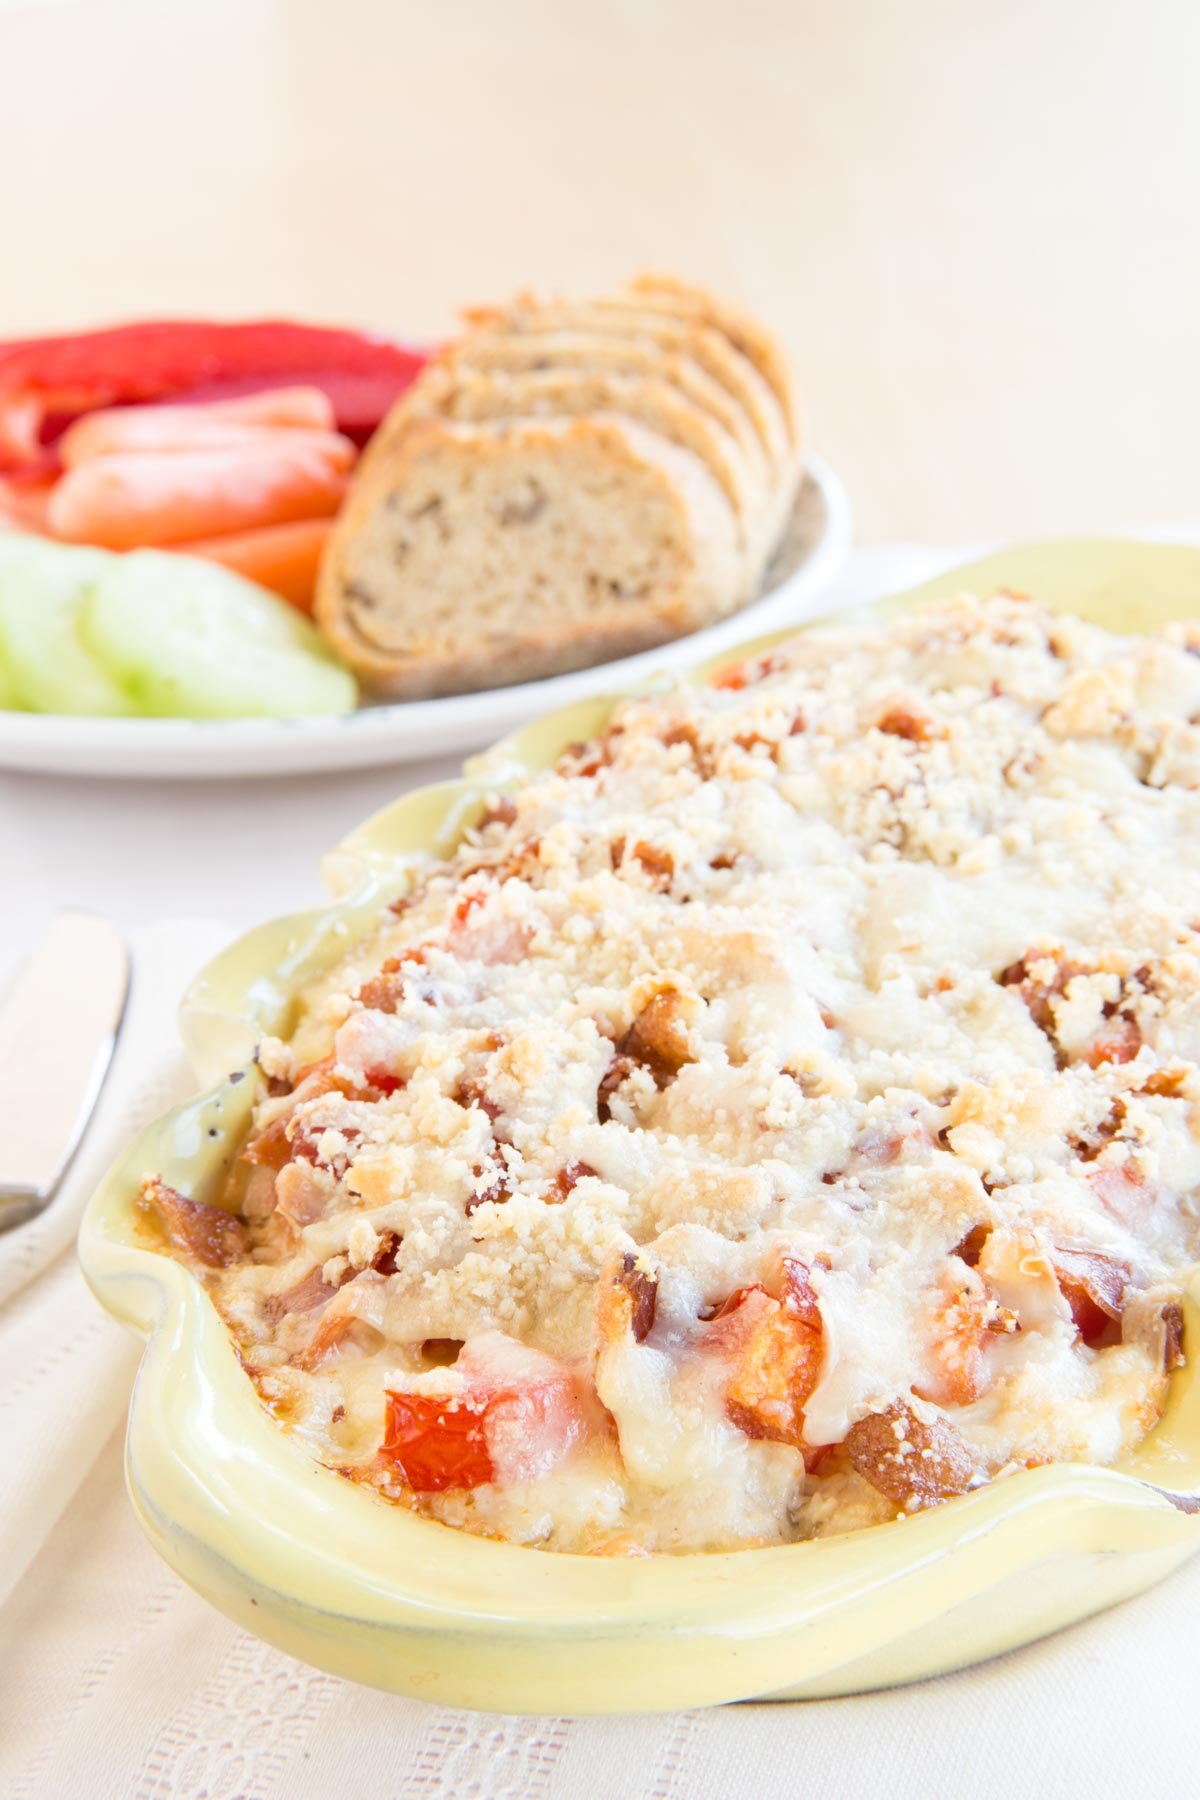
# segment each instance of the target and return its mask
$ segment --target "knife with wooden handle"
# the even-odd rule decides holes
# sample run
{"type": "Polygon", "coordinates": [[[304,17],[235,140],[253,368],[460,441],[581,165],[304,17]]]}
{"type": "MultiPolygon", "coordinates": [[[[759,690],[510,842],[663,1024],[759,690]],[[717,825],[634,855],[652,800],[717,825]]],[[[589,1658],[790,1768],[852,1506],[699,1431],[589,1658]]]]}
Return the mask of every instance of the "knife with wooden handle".
{"type": "Polygon", "coordinates": [[[66,910],[58,916],[0,1004],[0,1233],[37,1215],[51,1202],[93,1112],[111,1060],[129,988],[128,952],[114,926],[96,914],[66,910]]]}

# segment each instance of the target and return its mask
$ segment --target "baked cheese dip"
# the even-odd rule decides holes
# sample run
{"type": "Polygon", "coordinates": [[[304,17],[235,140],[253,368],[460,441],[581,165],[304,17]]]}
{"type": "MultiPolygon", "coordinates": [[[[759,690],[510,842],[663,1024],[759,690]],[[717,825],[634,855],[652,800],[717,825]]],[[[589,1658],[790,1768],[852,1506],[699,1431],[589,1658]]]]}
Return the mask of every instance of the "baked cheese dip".
{"type": "Polygon", "coordinates": [[[882,628],[810,632],[699,687],[673,685],[619,704],[605,730],[512,794],[498,794],[453,855],[398,864],[396,897],[370,936],[304,996],[293,1035],[261,1044],[262,1098],[223,1207],[147,1182],[142,1203],[154,1229],[204,1280],[264,1401],[321,1463],[445,1525],[548,1549],[604,1553],[687,1552],[776,1544],[884,1522],[1049,1460],[1113,1463],[1154,1425],[1183,1350],[1181,1292],[1200,1238],[1200,627],[1129,639],[1006,596],[941,605],[882,628]]]}

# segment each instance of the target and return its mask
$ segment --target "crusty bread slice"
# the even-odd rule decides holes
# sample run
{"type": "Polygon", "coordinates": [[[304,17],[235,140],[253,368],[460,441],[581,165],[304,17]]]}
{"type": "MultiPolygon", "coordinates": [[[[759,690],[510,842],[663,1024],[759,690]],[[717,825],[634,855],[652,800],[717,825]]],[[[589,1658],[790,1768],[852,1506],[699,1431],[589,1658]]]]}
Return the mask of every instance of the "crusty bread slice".
{"type": "MultiPolygon", "coordinates": [[[[723,388],[767,454],[767,486],[774,489],[774,504],[769,507],[767,537],[777,543],[787,528],[803,475],[803,447],[786,420],[779,398],[754,362],[720,329],[701,314],[715,308],[742,340],[758,333],[757,353],[786,389],[790,404],[791,385],[785,356],[764,330],[694,290],[682,302],[669,292],[644,297],[630,290],[582,302],[558,300],[543,301],[527,293],[503,309],[475,310],[470,316],[477,327],[460,348],[468,356],[475,344],[485,339],[543,338],[554,332],[584,334],[592,341],[632,347],[643,357],[658,358],[665,364],[679,357],[723,388]]],[[[744,434],[734,431],[744,448],[744,434]]]]}
{"type": "Polygon", "coordinates": [[[414,421],[433,415],[466,423],[495,423],[531,417],[579,418],[602,414],[623,416],[695,455],[706,465],[733,508],[742,539],[742,571],[738,586],[739,603],[757,592],[777,533],[773,529],[774,492],[725,428],[664,380],[593,369],[554,368],[528,372],[475,369],[451,353],[436,370],[428,371],[402,398],[384,425],[383,455],[395,446],[414,421]]]}
{"type": "Polygon", "coordinates": [[[743,406],[698,363],[680,351],[627,337],[585,331],[531,328],[517,333],[503,328],[473,334],[451,353],[455,368],[529,374],[558,368],[629,375],[668,382],[686,399],[709,415],[730,435],[764,482],[774,482],[776,473],[743,406]]]}
{"type": "Polygon", "coordinates": [[[625,417],[533,418],[468,424],[435,416],[411,419],[355,485],[335,528],[321,568],[315,607],[318,622],[338,652],[378,693],[415,698],[508,684],[562,672],[658,645],[734,611],[742,591],[744,555],[730,504],[702,458],[625,417]]]}
{"type": "Polygon", "coordinates": [[[706,290],[669,273],[655,271],[634,277],[627,296],[634,304],[705,323],[717,329],[755,365],[773,392],[783,412],[791,442],[799,441],[792,379],[788,360],[778,340],[758,320],[712,295],[706,290]]]}
{"type": "Polygon", "coordinates": [[[695,318],[681,317],[660,305],[638,305],[637,296],[604,295],[590,300],[541,300],[525,294],[505,308],[474,308],[466,315],[475,326],[501,327],[513,333],[567,330],[600,334],[688,356],[719,383],[746,412],[769,458],[782,465],[794,456],[794,449],[778,398],[753,362],[721,332],[695,318]]]}

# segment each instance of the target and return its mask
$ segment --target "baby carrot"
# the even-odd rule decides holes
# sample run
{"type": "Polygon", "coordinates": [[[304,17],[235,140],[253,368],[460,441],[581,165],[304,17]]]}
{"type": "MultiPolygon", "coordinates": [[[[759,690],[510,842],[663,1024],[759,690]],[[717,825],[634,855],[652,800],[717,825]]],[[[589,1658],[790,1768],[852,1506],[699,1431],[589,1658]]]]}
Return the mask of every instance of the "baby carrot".
{"type": "Polygon", "coordinates": [[[316,387],[279,389],[205,404],[153,405],[109,408],[83,415],[68,428],[59,442],[59,453],[66,468],[94,457],[124,452],[171,451],[238,443],[247,431],[260,428],[333,432],[333,408],[327,397],[316,387]]]}
{"type": "Polygon", "coordinates": [[[223,536],[184,542],[174,546],[178,551],[217,562],[283,597],[303,612],[311,612],[320,557],[333,525],[329,519],[310,519],[230,533],[223,536]]]}
{"type": "Polygon", "coordinates": [[[47,511],[50,531],[61,538],[116,549],[161,546],[294,520],[332,516],[341,504],[347,481],[341,453],[332,454],[324,434],[276,432],[260,445],[159,454],[133,452],[93,458],[66,472],[52,493],[47,511]]]}

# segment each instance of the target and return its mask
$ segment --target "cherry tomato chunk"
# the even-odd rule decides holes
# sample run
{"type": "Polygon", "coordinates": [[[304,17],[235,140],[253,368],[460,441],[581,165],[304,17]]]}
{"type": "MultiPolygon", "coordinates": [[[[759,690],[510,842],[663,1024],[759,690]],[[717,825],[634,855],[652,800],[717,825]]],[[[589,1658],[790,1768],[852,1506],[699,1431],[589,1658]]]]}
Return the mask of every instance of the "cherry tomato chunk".
{"type": "Polygon", "coordinates": [[[478,1487],[493,1480],[494,1470],[486,1434],[487,1400],[465,1396],[453,1402],[437,1397],[388,1391],[386,1395],[386,1423],[381,1455],[394,1464],[415,1493],[429,1493],[478,1487]]]}

